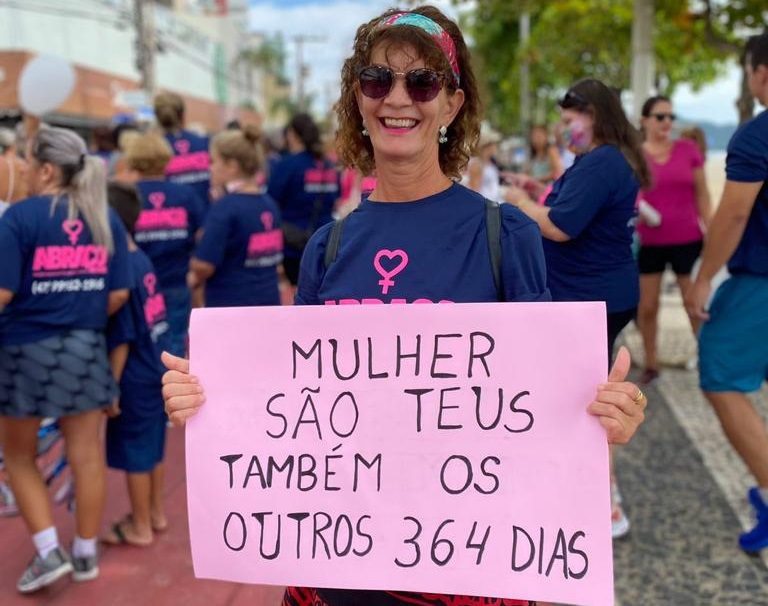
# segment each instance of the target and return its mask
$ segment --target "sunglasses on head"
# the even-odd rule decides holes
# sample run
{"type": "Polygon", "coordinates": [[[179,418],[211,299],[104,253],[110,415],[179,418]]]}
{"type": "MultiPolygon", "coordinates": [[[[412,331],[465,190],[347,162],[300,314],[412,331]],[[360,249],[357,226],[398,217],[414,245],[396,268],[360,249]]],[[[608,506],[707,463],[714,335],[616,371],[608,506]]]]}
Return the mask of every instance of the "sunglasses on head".
{"type": "Polygon", "coordinates": [[[562,100],[559,101],[559,106],[564,109],[573,108],[585,108],[589,106],[589,102],[583,97],[579,94],[574,91],[567,91],[562,100]]]}
{"type": "Polygon", "coordinates": [[[361,91],[366,97],[373,99],[381,99],[387,96],[393,88],[396,76],[402,76],[405,80],[406,89],[411,99],[415,102],[427,102],[433,100],[439,93],[447,79],[446,74],[427,68],[420,68],[411,70],[407,72],[396,72],[389,67],[373,65],[361,69],[358,76],[358,80],[361,91]]]}
{"type": "Polygon", "coordinates": [[[671,121],[675,121],[677,116],[673,113],[653,113],[649,116],[652,116],[658,122],[662,122],[668,119],[671,121]]]}

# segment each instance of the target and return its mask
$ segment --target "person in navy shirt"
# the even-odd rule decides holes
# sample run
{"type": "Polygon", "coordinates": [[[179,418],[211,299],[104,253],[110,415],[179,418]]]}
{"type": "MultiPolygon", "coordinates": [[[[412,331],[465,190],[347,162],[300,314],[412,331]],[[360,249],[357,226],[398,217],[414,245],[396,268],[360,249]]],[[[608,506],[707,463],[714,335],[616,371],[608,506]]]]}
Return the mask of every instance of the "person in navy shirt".
{"type": "Polygon", "coordinates": [[[153,529],[163,529],[167,523],[163,507],[164,449],[167,418],[164,411],[161,389],[162,366],[160,356],[168,330],[165,304],[152,263],[131,238],[141,209],[141,199],[133,186],[114,183],[108,189],[109,202],[121,219],[128,233],[127,239],[132,282],[129,302],[110,318],[107,330],[107,341],[114,376],[119,382],[121,395],[109,415],[106,434],[106,453],[108,466],[125,472],[131,507],[130,513],[112,526],[102,540],[107,543],[147,546],[153,542],[153,529]]]}
{"type": "MultiPolygon", "coordinates": [[[[502,289],[496,289],[486,223],[486,205],[480,196],[453,182],[468,159],[468,151],[479,135],[479,97],[465,42],[457,25],[432,6],[403,13],[393,9],[359,27],[353,54],[343,66],[341,100],[337,106],[340,160],[367,174],[375,167],[378,179],[375,189],[343,225],[335,258],[324,259],[332,227],[322,227],[309,241],[302,261],[296,299],[297,304],[436,303],[443,301],[549,301],[542,248],[538,227],[513,207],[501,208],[502,289]]],[[[289,587],[283,601],[284,606],[379,606],[464,604],[482,599],[486,604],[531,605],[533,601],[405,593],[395,589],[371,591],[289,587]]],[[[624,352],[603,391],[597,392],[601,405],[591,410],[609,427],[608,441],[627,441],[642,421],[645,399],[632,384],[622,382],[630,364],[624,352]]],[[[181,424],[205,402],[200,384],[189,373],[188,361],[164,354],[164,361],[171,370],[164,376],[164,395],[171,420],[181,424]]]]}
{"type": "Polygon", "coordinates": [[[163,293],[168,310],[170,328],[169,351],[184,356],[191,305],[191,295],[186,282],[186,275],[189,262],[204,215],[204,205],[192,188],[170,182],[163,175],[163,170],[172,155],[167,143],[157,135],[148,133],[140,136],[131,143],[126,153],[126,160],[130,168],[138,173],[138,180],[135,184],[142,198],[142,210],[135,227],[135,243],[148,255],[157,273],[159,291],[163,293]]]}
{"type": "Polygon", "coordinates": [[[601,82],[590,79],[574,84],[560,103],[565,133],[576,156],[574,164],[556,181],[542,206],[531,201],[522,189],[512,188],[508,195],[511,202],[538,222],[544,238],[544,250],[547,261],[548,285],[555,301],[605,301],[608,314],[608,353],[611,360],[616,337],[635,315],[639,297],[639,278],[631,247],[636,213],[636,199],[640,187],[649,185],[649,172],[643,156],[639,135],[628,122],[616,94],[601,82]]]}
{"type": "MultiPolygon", "coordinates": [[[[639,300],[639,274],[632,250],[638,188],[650,186],[650,174],[643,155],[639,133],[629,124],[617,95],[600,81],[589,78],[577,83],[569,89],[560,103],[564,133],[576,158],[573,165],[556,181],[543,206],[536,204],[520,189],[512,189],[508,195],[511,202],[537,221],[543,235],[549,288],[555,301],[605,301],[607,310],[607,359],[612,360],[616,337],[635,316],[639,300]]],[[[612,527],[614,539],[629,533],[629,522],[621,506],[617,485],[613,477],[613,502],[612,527]]]]}
{"type": "MultiPolygon", "coordinates": [[[[699,273],[685,297],[687,310],[693,322],[702,323],[699,338],[700,385],[722,424],[725,433],[755,478],[758,485],[749,490],[748,499],[756,513],[756,526],[739,536],[739,546],[747,552],[756,552],[768,546],[768,433],[764,420],[747,395],[760,389],[768,377],[768,232],[768,110],[764,110],[734,133],[727,150],[726,167],[727,179],[721,201],[707,231],[699,273]],[[709,306],[713,278],[726,262],[731,276],[718,288],[709,306]]],[[[761,105],[768,106],[768,34],[751,37],[746,46],[745,67],[750,91],[761,105]]]]}
{"type": "Polygon", "coordinates": [[[105,469],[100,441],[102,410],[110,405],[118,392],[108,364],[104,332],[108,317],[128,301],[129,274],[125,230],[107,206],[105,168],[101,159],[88,155],[85,143],[76,133],[63,129],[43,127],[31,137],[28,148],[28,183],[33,196],[12,206],[0,221],[0,309],[5,320],[0,335],[0,433],[3,437],[4,460],[22,516],[32,535],[37,554],[16,585],[20,593],[34,592],[72,571],[74,580],[87,581],[99,576],[96,544],[105,495],[105,469]],[[76,526],[71,558],[59,544],[45,485],[36,464],[38,430],[43,417],[57,418],[65,439],[67,458],[75,478],[76,526]]]}
{"type": "Polygon", "coordinates": [[[285,258],[283,264],[286,276],[292,285],[297,285],[300,258],[309,238],[316,229],[332,220],[331,213],[340,194],[340,173],[325,156],[319,128],[308,114],[296,114],[285,129],[285,137],[289,153],[275,165],[269,177],[267,192],[276,202],[282,215],[285,238],[285,258]]]}
{"type": "Polygon", "coordinates": [[[278,282],[278,267],[283,257],[283,236],[280,226],[279,212],[273,200],[261,192],[253,177],[261,166],[261,155],[257,147],[261,131],[254,126],[247,126],[243,131],[231,130],[222,132],[213,139],[211,147],[211,174],[213,186],[228,191],[208,212],[202,236],[190,264],[189,284],[194,288],[204,287],[205,306],[210,307],[262,305],[278,305],[280,301],[278,282]]]}
{"type": "Polygon", "coordinates": [[[181,97],[173,93],[166,92],[156,96],[154,102],[154,111],[158,122],[164,131],[164,135],[173,152],[173,156],[165,168],[165,172],[170,182],[191,187],[202,201],[207,205],[209,201],[210,189],[210,171],[209,142],[208,137],[198,135],[184,128],[185,110],[184,103],[181,97]]]}

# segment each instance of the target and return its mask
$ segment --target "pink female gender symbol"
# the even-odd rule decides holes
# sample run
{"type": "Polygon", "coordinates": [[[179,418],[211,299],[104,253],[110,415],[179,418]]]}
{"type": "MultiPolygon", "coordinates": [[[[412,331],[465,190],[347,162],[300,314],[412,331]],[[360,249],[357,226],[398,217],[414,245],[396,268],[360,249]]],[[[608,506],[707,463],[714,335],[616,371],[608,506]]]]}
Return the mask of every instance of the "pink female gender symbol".
{"type": "Polygon", "coordinates": [[[157,282],[156,277],[153,273],[149,273],[144,276],[143,281],[146,288],[150,295],[154,295],[157,282]]]}
{"type": "Polygon", "coordinates": [[[165,194],[161,192],[151,192],[148,197],[150,203],[156,210],[162,207],[165,201],[165,194]]]}
{"type": "Polygon", "coordinates": [[[83,224],[81,220],[74,219],[74,220],[67,219],[62,223],[62,227],[63,231],[67,234],[71,245],[76,245],[80,234],[82,233],[83,228],[83,224]]]}
{"type": "Polygon", "coordinates": [[[261,221],[264,226],[266,231],[271,231],[273,227],[274,223],[273,216],[271,212],[263,211],[260,216],[261,221]]]}
{"type": "Polygon", "coordinates": [[[180,140],[175,141],[174,146],[177,151],[182,155],[186,154],[189,150],[190,146],[190,142],[181,138],[180,140]]]}
{"type": "Polygon", "coordinates": [[[400,249],[393,251],[382,249],[376,255],[374,261],[374,269],[384,278],[377,283],[382,287],[382,294],[387,294],[390,286],[396,285],[392,278],[402,272],[408,264],[408,256],[406,252],[400,249]],[[381,266],[381,259],[385,257],[389,260],[400,258],[398,263],[392,270],[387,270],[381,266]]]}

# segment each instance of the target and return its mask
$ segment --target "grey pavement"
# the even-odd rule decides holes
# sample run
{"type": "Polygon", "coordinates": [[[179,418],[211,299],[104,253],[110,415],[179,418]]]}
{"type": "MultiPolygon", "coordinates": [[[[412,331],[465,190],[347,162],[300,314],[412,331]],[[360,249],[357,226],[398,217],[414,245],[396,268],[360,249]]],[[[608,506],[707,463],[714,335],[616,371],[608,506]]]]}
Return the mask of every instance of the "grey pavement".
{"type": "MultiPolygon", "coordinates": [[[[686,369],[686,363],[696,357],[696,345],[678,292],[672,281],[665,279],[659,334],[659,354],[662,370],[659,382],[645,390],[649,399],[646,422],[630,445],[619,449],[616,455],[618,481],[632,526],[629,537],[614,542],[614,556],[617,604],[624,606],[706,606],[715,604],[768,606],[768,558],[745,555],[737,546],[737,535],[752,525],[751,513],[746,500],[746,492],[753,482],[745,467],[728,443],[714,414],[698,388],[698,372],[686,369]]],[[[642,348],[640,336],[634,326],[629,326],[622,337],[637,365],[630,377],[636,378],[642,365],[642,348]]],[[[753,398],[764,416],[768,419],[768,391],[765,387],[753,398]]]]}

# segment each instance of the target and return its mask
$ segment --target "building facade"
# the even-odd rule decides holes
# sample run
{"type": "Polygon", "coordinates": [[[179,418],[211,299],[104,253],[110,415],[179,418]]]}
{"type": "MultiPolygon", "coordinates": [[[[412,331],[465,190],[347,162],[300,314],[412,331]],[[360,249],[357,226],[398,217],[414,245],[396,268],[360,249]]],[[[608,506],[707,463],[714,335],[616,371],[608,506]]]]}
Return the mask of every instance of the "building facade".
{"type": "Polygon", "coordinates": [[[179,0],[159,2],[143,1],[144,40],[151,51],[154,78],[148,96],[142,89],[135,0],[81,0],[68,4],[58,0],[0,0],[0,110],[7,118],[19,114],[17,82],[25,63],[38,54],[56,55],[70,62],[77,73],[76,89],[52,118],[59,123],[85,127],[106,123],[123,114],[146,114],[151,104],[151,91],[173,91],[185,98],[187,123],[212,132],[220,129],[230,120],[250,121],[259,119],[257,112],[268,103],[253,84],[264,80],[258,69],[239,60],[243,49],[254,43],[247,30],[247,0],[179,0]]]}

